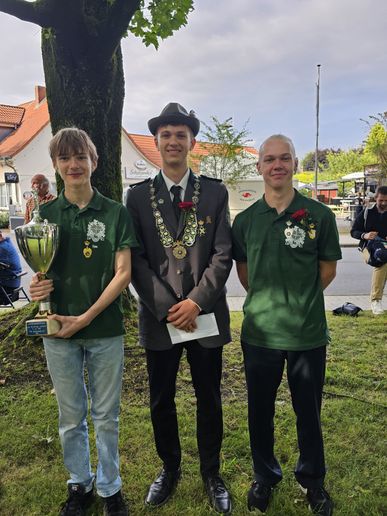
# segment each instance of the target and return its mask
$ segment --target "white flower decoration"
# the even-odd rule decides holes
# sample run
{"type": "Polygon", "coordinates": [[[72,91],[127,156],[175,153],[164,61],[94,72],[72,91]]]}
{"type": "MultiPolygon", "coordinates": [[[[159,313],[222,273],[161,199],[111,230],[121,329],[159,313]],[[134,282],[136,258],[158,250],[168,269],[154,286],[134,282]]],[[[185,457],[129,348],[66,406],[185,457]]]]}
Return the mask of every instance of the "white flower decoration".
{"type": "Polygon", "coordinates": [[[297,226],[293,226],[295,227],[288,227],[284,230],[285,236],[285,245],[289,245],[291,248],[295,248],[299,247],[302,248],[304,244],[306,233],[303,229],[297,226]]]}
{"type": "Polygon", "coordinates": [[[88,226],[87,235],[87,239],[92,241],[94,242],[103,241],[105,238],[105,224],[95,219],[93,221],[89,222],[88,226]]]}

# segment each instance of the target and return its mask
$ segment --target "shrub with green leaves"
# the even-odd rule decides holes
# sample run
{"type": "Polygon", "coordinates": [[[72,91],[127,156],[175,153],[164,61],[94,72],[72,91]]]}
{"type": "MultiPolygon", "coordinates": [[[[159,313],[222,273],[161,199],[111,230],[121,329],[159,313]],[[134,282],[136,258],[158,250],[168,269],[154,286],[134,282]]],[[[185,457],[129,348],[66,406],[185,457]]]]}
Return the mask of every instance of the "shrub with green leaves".
{"type": "Polygon", "coordinates": [[[0,210],[0,228],[8,228],[9,224],[9,216],[8,212],[1,212],[0,210]]]}

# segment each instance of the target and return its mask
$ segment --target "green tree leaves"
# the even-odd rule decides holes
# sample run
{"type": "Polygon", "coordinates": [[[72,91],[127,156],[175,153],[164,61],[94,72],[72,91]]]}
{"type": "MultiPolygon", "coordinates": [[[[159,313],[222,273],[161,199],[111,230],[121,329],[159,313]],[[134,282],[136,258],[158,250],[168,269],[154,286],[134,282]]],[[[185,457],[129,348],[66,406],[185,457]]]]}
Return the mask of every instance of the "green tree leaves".
{"type": "Polygon", "coordinates": [[[135,36],[140,37],[146,46],[152,45],[157,49],[160,41],[170,36],[181,27],[186,25],[188,20],[188,14],[194,9],[193,4],[193,0],[154,0],[148,1],[142,0],[139,8],[135,13],[129,25],[129,29],[135,36]]]}
{"type": "MultiPolygon", "coordinates": [[[[328,165],[328,161],[327,157],[328,153],[335,153],[340,152],[340,149],[336,150],[328,148],[319,150],[317,155],[319,171],[323,171],[328,165]]],[[[303,171],[314,171],[315,167],[315,151],[311,151],[306,154],[301,163],[303,171]]]]}
{"type": "Polygon", "coordinates": [[[337,179],[349,173],[363,171],[364,167],[367,163],[367,159],[362,149],[349,149],[348,151],[332,152],[328,152],[327,157],[327,167],[324,174],[324,179],[337,179]]]}
{"type": "MultiPolygon", "coordinates": [[[[201,133],[205,142],[200,143],[206,154],[200,161],[200,172],[208,176],[217,178],[222,180],[229,185],[234,185],[238,180],[242,179],[251,174],[255,174],[256,170],[255,166],[258,156],[249,152],[246,147],[251,141],[248,137],[249,131],[246,129],[247,121],[240,130],[234,126],[231,117],[223,121],[218,120],[216,116],[211,116],[212,125],[201,122],[204,129],[201,133]]],[[[191,158],[196,159],[193,153],[191,158]]]]}
{"type": "Polygon", "coordinates": [[[380,167],[381,177],[387,178],[387,112],[377,117],[370,117],[377,121],[372,125],[365,142],[365,152],[370,158],[368,164],[377,163],[380,167]],[[373,156],[375,159],[372,161],[373,156]]]}

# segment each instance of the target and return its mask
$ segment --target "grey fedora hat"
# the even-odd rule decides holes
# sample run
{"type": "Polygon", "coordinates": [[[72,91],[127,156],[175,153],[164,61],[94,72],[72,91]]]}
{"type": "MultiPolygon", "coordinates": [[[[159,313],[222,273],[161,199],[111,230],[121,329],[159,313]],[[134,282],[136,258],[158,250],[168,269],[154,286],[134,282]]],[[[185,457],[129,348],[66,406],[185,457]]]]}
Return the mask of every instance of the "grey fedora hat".
{"type": "Polygon", "coordinates": [[[149,120],[148,123],[148,127],[151,133],[155,135],[159,126],[163,125],[174,124],[178,124],[186,125],[191,128],[191,129],[195,137],[198,133],[200,128],[200,121],[196,116],[194,111],[192,110],[188,113],[184,107],[178,103],[172,102],[165,106],[160,115],[149,120]]]}

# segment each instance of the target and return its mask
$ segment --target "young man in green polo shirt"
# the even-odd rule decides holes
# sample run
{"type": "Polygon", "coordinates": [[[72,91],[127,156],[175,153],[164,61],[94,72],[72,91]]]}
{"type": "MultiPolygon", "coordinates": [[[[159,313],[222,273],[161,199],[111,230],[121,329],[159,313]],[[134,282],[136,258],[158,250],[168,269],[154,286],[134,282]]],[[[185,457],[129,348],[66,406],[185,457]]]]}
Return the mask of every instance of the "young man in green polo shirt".
{"type": "Polygon", "coordinates": [[[248,494],[248,508],[266,512],[273,488],[282,478],[281,468],[274,454],[274,418],[276,393],[282,378],[285,361],[287,361],[287,375],[293,405],[297,418],[297,430],[300,455],[295,471],[296,479],[305,490],[312,511],[316,514],[332,515],[333,504],[323,485],[326,472],[320,418],[326,358],[326,349],[329,339],[324,307],[323,291],[335,277],[337,260],[341,258],[338,235],[334,217],[330,209],[322,204],[299,194],[292,186],[293,175],[297,168],[294,146],[290,139],[282,135],[273,135],[264,141],[260,149],[257,167],[265,182],[265,192],[262,198],[236,217],[233,226],[233,252],[239,278],[247,292],[241,338],[244,356],[248,396],[248,411],[250,440],[254,470],[254,480],[248,494]]]}
{"type": "Polygon", "coordinates": [[[50,317],[61,322],[61,328],[54,338],[43,338],[48,367],[55,389],[59,410],[59,433],[63,450],[64,462],[69,472],[68,497],[60,512],[60,516],[83,515],[92,500],[94,481],[98,494],[104,499],[105,515],[126,516],[127,508],[121,494],[121,478],[119,472],[118,439],[118,426],[123,360],[123,338],[124,330],[120,295],[130,282],[131,272],[131,247],[137,245],[131,220],[124,206],[101,195],[91,184],[91,175],[97,165],[98,158],[96,148],[86,133],[76,128],[61,129],[50,142],[50,154],[54,166],[64,181],[64,191],[54,200],[40,207],[41,217],[59,225],[60,231],[59,249],[49,274],[51,279],[41,280],[35,274],[30,287],[32,300],[43,300],[49,292],[56,313],[50,317]],[[87,422],[88,397],[83,375],[85,365],[88,372],[88,386],[91,402],[91,415],[95,430],[98,455],[98,464],[96,475],[91,471],[87,422]]]}

